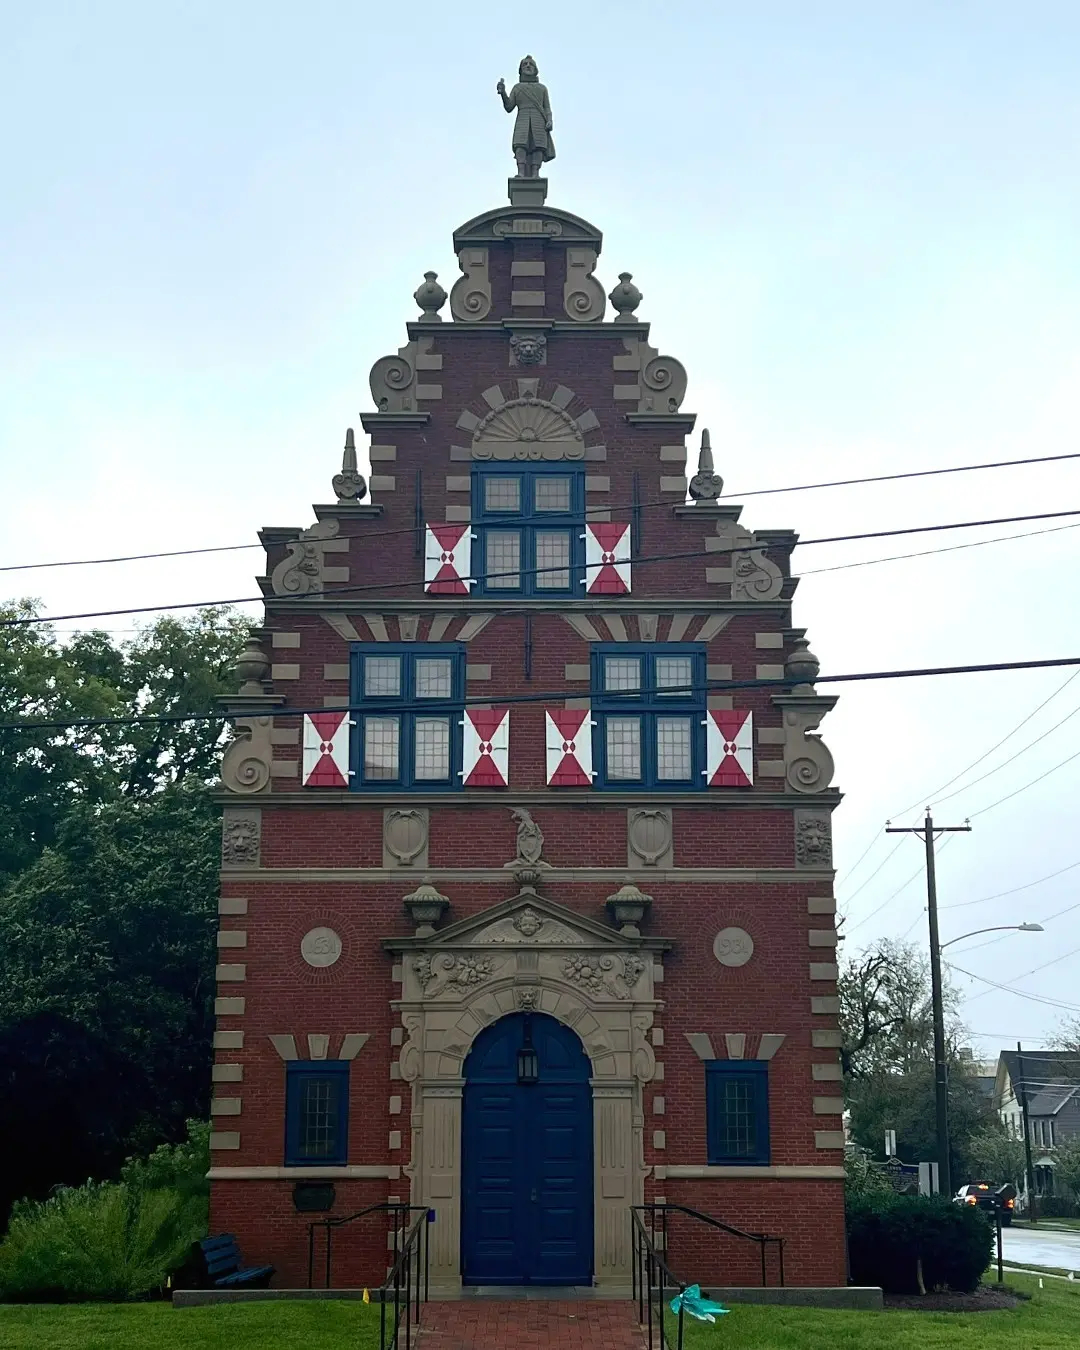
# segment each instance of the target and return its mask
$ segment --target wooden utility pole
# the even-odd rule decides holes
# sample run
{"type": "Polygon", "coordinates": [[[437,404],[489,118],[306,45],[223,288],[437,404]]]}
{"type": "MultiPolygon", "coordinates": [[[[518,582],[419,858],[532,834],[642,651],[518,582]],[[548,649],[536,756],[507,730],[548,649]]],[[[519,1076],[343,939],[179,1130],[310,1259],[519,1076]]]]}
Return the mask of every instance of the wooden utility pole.
{"type": "Polygon", "coordinates": [[[1030,1122],[1029,1118],[1027,1089],[1023,1058],[1022,1045],[1018,1040],[1017,1047],[1019,1078],[1019,1086],[1014,1084],[1014,1091],[1019,1093],[1024,1137],[1028,1202],[1028,1211],[1027,1216],[1030,1222],[1037,1223],[1035,1183],[1030,1122]]]}
{"type": "Polygon", "coordinates": [[[923,836],[925,848],[932,996],[935,1081],[936,1131],[940,1193],[952,1196],[952,1187],[948,1117],[948,1069],[946,1052],[940,942],[939,938],[934,844],[936,835],[955,832],[971,832],[970,824],[952,827],[935,826],[928,807],[923,826],[904,828],[887,826],[886,833],[917,834],[923,836]]]}

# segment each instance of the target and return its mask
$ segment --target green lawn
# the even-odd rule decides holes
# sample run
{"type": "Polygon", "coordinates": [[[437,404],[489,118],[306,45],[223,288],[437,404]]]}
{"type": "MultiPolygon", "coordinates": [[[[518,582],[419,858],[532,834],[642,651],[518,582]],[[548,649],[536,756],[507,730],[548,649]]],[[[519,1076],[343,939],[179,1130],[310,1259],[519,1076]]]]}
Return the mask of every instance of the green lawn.
{"type": "Polygon", "coordinates": [[[254,1304],[234,1304],[208,1308],[174,1309],[168,1304],[0,1305],[0,1350],[266,1350],[308,1345],[327,1350],[377,1350],[379,1342],[379,1307],[357,1301],[283,1301],[254,1304]]]}
{"type": "Polygon", "coordinates": [[[1038,1290],[1038,1278],[1018,1275],[1006,1279],[1012,1287],[1032,1294],[1032,1299],[1013,1310],[959,1314],[889,1311],[882,1313],[738,1306],[712,1324],[685,1319],[685,1350],[724,1350],[736,1346],[753,1350],[925,1350],[1074,1350],[1080,1343],[1080,1288],[1063,1281],[1045,1279],[1045,1289],[1038,1290]]]}
{"type": "MultiPolygon", "coordinates": [[[[124,1305],[0,1305],[0,1350],[269,1350],[291,1345],[310,1345],[322,1350],[374,1350],[378,1343],[379,1313],[378,1306],[346,1301],[312,1302],[296,1301],[175,1310],[164,1304],[124,1305]]],[[[969,1314],[847,1312],[738,1305],[715,1325],[686,1320],[685,1350],[825,1350],[1005,1350],[1073,1350],[1080,1342],[1080,1286],[1046,1278],[1044,1290],[1038,1290],[1038,1278],[1016,1275],[1009,1282],[1034,1296],[1015,1310],[969,1314]]]]}

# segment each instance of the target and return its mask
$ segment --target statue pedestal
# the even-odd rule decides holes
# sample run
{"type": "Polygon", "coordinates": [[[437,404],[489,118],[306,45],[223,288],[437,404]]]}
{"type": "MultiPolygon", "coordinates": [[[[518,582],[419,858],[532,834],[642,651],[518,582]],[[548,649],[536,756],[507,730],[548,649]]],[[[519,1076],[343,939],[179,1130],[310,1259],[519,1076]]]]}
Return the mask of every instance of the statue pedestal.
{"type": "Polygon", "coordinates": [[[545,204],[548,184],[546,178],[536,177],[527,178],[515,176],[508,179],[508,196],[512,206],[540,208],[545,204]]]}

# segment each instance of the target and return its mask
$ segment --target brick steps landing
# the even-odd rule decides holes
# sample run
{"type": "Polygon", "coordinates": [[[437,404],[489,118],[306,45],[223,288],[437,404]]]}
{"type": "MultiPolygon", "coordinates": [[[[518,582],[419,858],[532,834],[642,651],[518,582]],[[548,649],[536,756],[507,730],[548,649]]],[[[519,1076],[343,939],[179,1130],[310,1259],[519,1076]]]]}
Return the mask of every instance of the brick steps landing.
{"type": "Polygon", "coordinates": [[[423,1308],[418,1350],[540,1350],[642,1350],[644,1340],[636,1319],[636,1308],[626,1301],[541,1299],[504,1301],[482,1298],[471,1298],[452,1302],[431,1302],[423,1308]]]}

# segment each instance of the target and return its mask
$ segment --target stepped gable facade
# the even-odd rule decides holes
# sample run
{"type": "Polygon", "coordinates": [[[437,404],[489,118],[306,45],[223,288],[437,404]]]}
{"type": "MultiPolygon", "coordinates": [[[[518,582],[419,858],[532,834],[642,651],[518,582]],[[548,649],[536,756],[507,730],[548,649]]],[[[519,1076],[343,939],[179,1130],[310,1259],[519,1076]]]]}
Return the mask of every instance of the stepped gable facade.
{"type": "MultiPolygon", "coordinates": [[[[629,1284],[631,1205],[686,1204],[743,1229],[783,1236],[788,1284],[844,1284],[843,1143],[830,816],[839,799],[818,725],[836,700],[814,690],[818,665],[793,617],[792,531],[749,527],[722,495],[706,433],[697,444],[684,364],[652,344],[639,290],[628,272],[609,290],[598,278],[601,231],[573,213],[551,207],[521,120],[526,152],[506,205],[475,216],[452,236],[460,273],[447,294],[433,271],[418,288],[404,343],[371,368],[367,480],[351,432],[331,496],[306,528],[265,528],[265,619],[238,665],[239,692],[225,702],[236,731],[222,761],[223,830],[213,1103],[211,1231],[234,1233],[250,1259],[275,1263],[280,1285],[306,1284],[310,1224],[391,1201],[431,1207],[431,1284],[629,1284]]],[[[672,1262],[701,1282],[759,1283],[757,1246],[672,1226],[672,1262]]],[[[379,1284],[387,1266],[388,1218],[379,1212],[335,1231],[333,1284],[379,1284]]]]}

